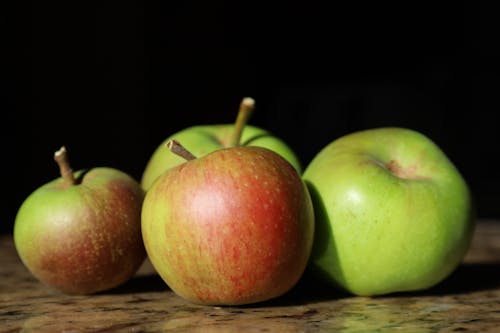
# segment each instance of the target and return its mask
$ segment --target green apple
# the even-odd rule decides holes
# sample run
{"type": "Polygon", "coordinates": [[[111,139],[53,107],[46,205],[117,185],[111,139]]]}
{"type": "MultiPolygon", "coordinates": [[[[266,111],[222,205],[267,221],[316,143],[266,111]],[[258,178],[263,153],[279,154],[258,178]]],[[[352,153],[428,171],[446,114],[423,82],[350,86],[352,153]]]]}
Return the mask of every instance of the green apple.
{"type": "MultiPolygon", "coordinates": [[[[175,293],[194,303],[217,305],[239,305],[259,302],[275,298],[285,293],[295,285],[306,268],[313,242],[314,216],[311,199],[306,186],[297,172],[284,158],[269,149],[258,147],[235,147],[220,149],[196,159],[189,155],[190,160],[163,173],[147,192],[142,209],[142,230],[144,242],[148,255],[157,272],[175,293]]],[[[185,149],[181,155],[187,155],[185,149]]]]}
{"type": "Polygon", "coordinates": [[[24,200],[17,213],[14,226],[14,240],[17,251],[23,263],[36,278],[47,285],[64,293],[71,294],[89,294],[107,290],[118,286],[131,278],[145,258],[146,254],[142,240],[140,216],[144,193],[138,182],[122,171],[106,167],[99,167],[73,172],[68,163],[65,146],[54,155],[62,176],[39,187],[24,200]]]}
{"type": "Polygon", "coordinates": [[[310,162],[303,174],[312,196],[316,215],[316,237],[311,258],[311,268],[318,275],[351,293],[359,295],[379,295],[397,292],[423,290],[432,287],[447,277],[460,263],[469,246],[474,228],[474,216],[470,191],[466,182],[452,162],[436,144],[423,134],[406,128],[375,128],[349,134],[335,140],[321,150],[310,162]]]}
{"type": "Polygon", "coordinates": [[[154,180],[166,170],[185,162],[182,158],[165,150],[164,146],[169,140],[174,139],[182,143],[184,147],[195,155],[200,157],[218,149],[241,145],[246,146],[258,146],[267,148],[274,151],[279,154],[292,164],[299,173],[302,171],[300,161],[292,149],[281,139],[264,129],[252,126],[246,124],[255,106],[255,101],[248,97],[243,99],[240,105],[240,109],[235,124],[220,124],[191,126],[172,135],[162,142],[153,153],[145,167],[141,180],[141,185],[145,190],[149,189],[154,180]]]}

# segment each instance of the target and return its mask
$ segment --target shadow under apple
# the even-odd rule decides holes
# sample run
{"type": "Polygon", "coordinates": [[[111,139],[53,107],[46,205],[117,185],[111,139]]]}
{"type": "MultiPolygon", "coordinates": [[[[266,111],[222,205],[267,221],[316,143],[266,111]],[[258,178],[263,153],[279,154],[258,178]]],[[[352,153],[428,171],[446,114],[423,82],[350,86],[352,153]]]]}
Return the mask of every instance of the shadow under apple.
{"type": "Polygon", "coordinates": [[[155,292],[162,292],[170,289],[169,287],[155,270],[150,261],[149,258],[146,258],[134,276],[129,280],[123,284],[117,287],[107,291],[102,292],[101,294],[125,294],[132,293],[155,292]]]}
{"type": "Polygon", "coordinates": [[[486,262],[484,263],[463,263],[448,277],[436,285],[428,289],[419,291],[400,293],[391,296],[443,296],[455,294],[462,294],[497,289],[500,287],[500,262],[486,262]]]}
{"type": "Polygon", "coordinates": [[[99,293],[97,294],[106,295],[115,295],[135,293],[158,292],[163,292],[171,289],[166,284],[158,274],[151,274],[149,275],[141,275],[135,276],[123,284],[115,288],[99,293]]]}

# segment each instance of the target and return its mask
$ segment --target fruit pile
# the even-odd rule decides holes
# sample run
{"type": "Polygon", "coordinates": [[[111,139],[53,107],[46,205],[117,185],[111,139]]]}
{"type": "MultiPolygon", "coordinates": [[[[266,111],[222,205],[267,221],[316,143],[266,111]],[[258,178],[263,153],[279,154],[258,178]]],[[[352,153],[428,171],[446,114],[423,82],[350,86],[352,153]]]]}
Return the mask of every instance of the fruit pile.
{"type": "Polygon", "coordinates": [[[292,289],[307,269],[316,277],[354,295],[367,296],[428,289],[448,277],[461,262],[469,246],[474,228],[474,216],[470,190],[458,170],[437,145],[421,133],[405,128],[375,128],[352,133],[334,140],[320,151],[303,170],[298,157],[286,143],[266,130],[246,124],[255,106],[253,98],[244,98],[235,124],[195,126],[183,130],[167,138],[152,155],[146,166],[140,183],[120,170],[100,167],[72,172],[65,147],[54,155],[62,176],[40,187],[27,197],[19,209],[14,226],[14,240],[20,258],[35,277],[47,285],[68,294],[90,294],[115,288],[131,279],[147,255],[159,275],[175,293],[194,303],[218,305],[238,305],[255,303],[279,297],[292,289]]]}

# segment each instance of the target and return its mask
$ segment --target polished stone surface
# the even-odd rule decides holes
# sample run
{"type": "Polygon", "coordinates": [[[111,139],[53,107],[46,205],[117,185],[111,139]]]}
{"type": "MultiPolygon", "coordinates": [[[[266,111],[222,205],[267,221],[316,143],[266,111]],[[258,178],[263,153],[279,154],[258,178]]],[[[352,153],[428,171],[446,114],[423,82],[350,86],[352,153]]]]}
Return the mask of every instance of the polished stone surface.
{"type": "Polygon", "coordinates": [[[474,332],[500,332],[500,223],[479,221],[472,246],[464,262],[452,276],[438,286],[424,292],[371,298],[341,294],[323,286],[305,275],[302,281],[288,294],[278,299],[261,304],[241,307],[218,307],[194,305],[182,299],[169,290],[154,272],[147,260],[134,279],[114,290],[90,296],[74,296],[64,295],[45,286],[34,279],[24,267],[17,256],[11,237],[7,236],[0,237],[0,332],[63,332],[67,333],[86,332],[309,332],[474,332]]]}

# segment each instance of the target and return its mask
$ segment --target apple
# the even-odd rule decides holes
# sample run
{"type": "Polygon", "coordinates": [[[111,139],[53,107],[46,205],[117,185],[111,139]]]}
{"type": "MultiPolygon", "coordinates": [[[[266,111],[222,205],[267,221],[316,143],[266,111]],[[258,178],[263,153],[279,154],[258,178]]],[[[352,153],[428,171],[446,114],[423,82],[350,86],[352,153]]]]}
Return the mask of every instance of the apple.
{"type": "Polygon", "coordinates": [[[138,182],[124,172],[106,167],[99,167],[73,172],[68,161],[66,148],[64,146],[53,155],[60,167],[61,177],[42,185],[29,195],[21,205],[17,213],[14,225],[14,240],[17,251],[23,263],[38,280],[55,289],[68,294],[90,294],[117,287],[132,277],[146,256],[141,233],[140,215],[144,193],[138,182]]]}
{"type": "Polygon", "coordinates": [[[241,102],[239,112],[235,124],[219,124],[191,126],[172,135],[162,142],[159,147],[155,150],[147,163],[141,179],[141,186],[147,191],[156,178],[168,169],[183,163],[183,159],[175,154],[171,154],[165,151],[164,146],[169,140],[174,139],[182,143],[184,147],[195,155],[200,157],[218,149],[231,147],[239,145],[250,146],[261,146],[272,150],[281,155],[292,164],[299,173],[302,171],[300,161],[292,149],[281,139],[264,129],[252,126],[246,124],[255,107],[255,100],[249,97],[245,97],[241,102]]]}
{"type": "Polygon", "coordinates": [[[180,144],[175,141],[169,141],[169,147],[177,154],[185,156],[188,161],[163,173],[147,192],[142,208],[142,234],[147,253],[153,266],[164,281],[175,293],[194,303],[209,305],[238,305],[254,303],[272,299],[285,293],[295,285],[306,268],[313,241],[314,217],[311,199],[306,186],[292,165],[275,152],[263,147],[237,147],[220,149],[198,158],[190,154],[186,155],[186,150],[178,151],[180,144]]]}
{"type": "Polygon", "coordinates": [[[388,127],[368,129],[348,134],[335,140],[322,149],[310,162],[302,175],[312,196],[316,217],[316,237],[311,256],[310,268],[316,275],[353,294],[368,296],[427,289],[445,279],[460,263],[469,246],[474,228],[474,216],[470,191],[466,182],[452,162],[436,144],[423,134],[407,128],[388,127]]]}

